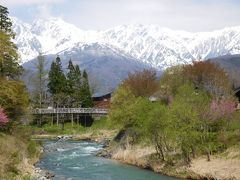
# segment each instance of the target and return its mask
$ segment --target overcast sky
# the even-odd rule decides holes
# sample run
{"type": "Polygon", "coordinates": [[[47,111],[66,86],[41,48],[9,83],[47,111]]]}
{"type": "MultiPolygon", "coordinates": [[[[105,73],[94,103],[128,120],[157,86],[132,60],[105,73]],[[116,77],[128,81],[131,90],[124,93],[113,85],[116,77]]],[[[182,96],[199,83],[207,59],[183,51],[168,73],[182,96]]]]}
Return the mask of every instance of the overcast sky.
{"type": "Polygon", "coordinates": [[[84,30],[102,30],[123,24],[155,24],[173,29],[191,31],[191,32],[202,31],[208,31],[223,28],[229,26],[240,26],[240,0],[1,0],[0,4],[8,7],[11,16],[15,16],[24,21],[31,22],[37,18],[60,17],[68,22],[72,23],[84,30]]]}

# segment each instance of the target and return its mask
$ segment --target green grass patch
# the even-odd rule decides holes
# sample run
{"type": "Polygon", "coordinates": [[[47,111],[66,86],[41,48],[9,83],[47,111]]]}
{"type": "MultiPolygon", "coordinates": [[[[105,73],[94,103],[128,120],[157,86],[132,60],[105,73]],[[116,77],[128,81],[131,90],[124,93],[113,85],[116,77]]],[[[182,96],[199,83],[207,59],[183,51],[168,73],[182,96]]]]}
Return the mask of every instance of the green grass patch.
{"type": "Polygon", "coordinates": [[[98,130],[110,130],[114,129],[112,126],[112,125],[106,117],[102,117],[99,119],[95,119],[91,127],[85,127],[79,124],[74,123],[72,126],[71,122],[68,122],[64,124],[64,130],[62,130],[62,124],[56,125],[58,124],[51,125],[53,124],[45,124],[41,127],[33,126],[28,126],[28,128],[32,129],[33,132],[37,134],[55,134],[60,135],[67,134],[72,135],[77,134],[81,134],[91,132],[95,132],[98,130]]]}

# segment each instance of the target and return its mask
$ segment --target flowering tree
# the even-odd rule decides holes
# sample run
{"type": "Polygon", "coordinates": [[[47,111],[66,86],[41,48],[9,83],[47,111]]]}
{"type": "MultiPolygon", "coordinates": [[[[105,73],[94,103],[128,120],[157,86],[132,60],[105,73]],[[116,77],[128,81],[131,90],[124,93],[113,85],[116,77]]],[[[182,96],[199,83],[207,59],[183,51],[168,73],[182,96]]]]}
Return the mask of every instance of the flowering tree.
{"type": "Polygon", "coordinates": [[[234,101],[230,100],[220,99],[222,100],[214,100],[211,102],[210,109],[212,118],[215,120],[223,117],[228,118],[229,118],[236,109],[236,103],[234,101]]]}
{"type": "Polygon", "coordinates": [[[3,108],[0,107],[0,127],[6,125],[9,121],[8,117],[7,116],[4,112],[3,108]]]}

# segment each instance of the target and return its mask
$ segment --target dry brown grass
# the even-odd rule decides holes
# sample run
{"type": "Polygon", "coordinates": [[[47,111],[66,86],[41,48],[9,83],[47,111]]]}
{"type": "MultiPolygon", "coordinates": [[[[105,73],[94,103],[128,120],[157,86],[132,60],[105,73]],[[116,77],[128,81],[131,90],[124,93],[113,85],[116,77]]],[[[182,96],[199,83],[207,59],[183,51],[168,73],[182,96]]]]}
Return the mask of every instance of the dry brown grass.
{"type": "Polygon", "coordinates": [[[209,162],[204,158],[200,158],[193,160],[192,164],[190,168],[190,169],[203,177],[203,176],[210,177],[214,177],[220,180],[227,179],[235,179],[240,180],[240,152],[239,148],[233,147],[231,148],[230,148],[226,151],[225,152],[214,157],[209,162]]]}
{"type": "Polygon", "coordinates": [[[205,178],[222,180],[233,179],[240,180],[240,160],[238,157],[240,156],[240,152],[237,148],[232,148],[226,151],[223,155],[214,156],[210,162],[206,161],[206,157],[198,158],[193,160],[191,166],[175,166],[168,168],[164,162],[158,161],[150,161],[149,157],[156,152],[153,147],[130,146],[125,149],[117,148],[112,151],[112,158],[120,161],[126,163],[140,167],[145,168],[150,166],[155,172],[163,173],[171,176],[175,176],[184,178],[203,179],[205,178]]]}
{"type": "Polygon", "coordinates": [[[240,160],[232,159],[226,160],[228,159],[214,158],[208,162],[205,158],[194,159],[190,168],[190,169],[197,174],[198,174],[203,177],[213,177],[216,179],[222,180],[229,179],[240,179],[240,160]]]}
{"type": "Polygon", "coordinates": [[[20,136],[7,135],[2,133],[0,135],[0,179],[23,179],[22,177],[26,175],[26,176],[31,175],[34,171],[33,162],[34,164],[37,160],[37,156],[30,158],[29,159],[28,144],[29,141],[20,136]]]}
{"type": "Polygon", "coordinates": [[[137,165],[135,166],[146,168],[144,167],[148,166],[148,156],[155,152],[154,148],[150,147],[147,147],[143,148],[139,146],[135,147],[129,147],[126,149],[116,149],[113,153],[112,158],[132,165],[137,165]]]}

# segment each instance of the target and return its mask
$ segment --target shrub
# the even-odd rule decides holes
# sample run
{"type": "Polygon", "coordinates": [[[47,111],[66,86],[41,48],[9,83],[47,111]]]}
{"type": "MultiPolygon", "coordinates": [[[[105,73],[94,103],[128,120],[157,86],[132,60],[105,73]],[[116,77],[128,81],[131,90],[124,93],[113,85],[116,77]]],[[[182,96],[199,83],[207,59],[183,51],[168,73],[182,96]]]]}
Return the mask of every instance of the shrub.
{"type": "Polygon", "coordinates": [[[38,146],[36,142],[37,141],[30,140],[28,143],[27,148],[28,152],[28,156],[31,158],[35,156],[37,152],[37,146],[38,146]]]}
{"type": "Polygon", "coordinates": [[[24,115],[26,110],[28,106],[29,100],[28,93],[27,93],[25,85],[21,82],[19,81],[9,80],[5,80],[0,78],[0,82],[1,86],[0,91],[0,105],[3,109],[4,107],[5,112],[10,119],[14,120],[18,120],[20,119],[22,115],[24,115]]]}

